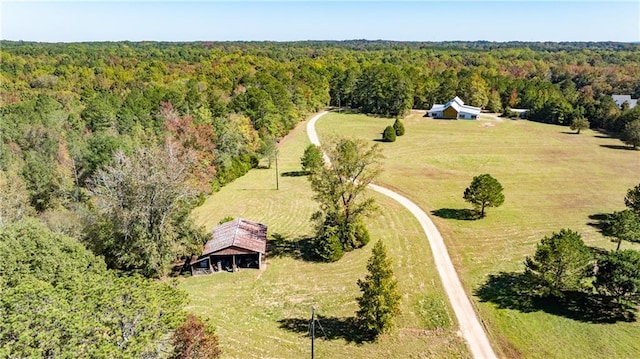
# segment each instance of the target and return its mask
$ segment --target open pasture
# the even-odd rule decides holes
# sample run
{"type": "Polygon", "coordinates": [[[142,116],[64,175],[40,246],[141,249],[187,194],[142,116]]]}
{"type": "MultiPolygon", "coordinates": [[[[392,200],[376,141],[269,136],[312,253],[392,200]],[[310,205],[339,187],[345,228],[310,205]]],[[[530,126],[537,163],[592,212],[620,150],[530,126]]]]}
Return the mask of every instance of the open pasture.
{"type": "Polygon", "coordinates": [[[265,271],[246,270],[236,273],[225,273],[181,279],[179,286],[190,294],[188,310],[210,318],[216,326],[226,358],[299,358],[310,354],[308,327],[312,306],[316,306],[321,328],[317,326],[316,354],[318,358],[463,358],[469,356],[465,343],[457,335],[455,322],[434,267],[429,247],[416,220],[398,204],[371,191],[380,208],[367,222],[373,240],[365,248],[348,253],[337,263],[316,263],[305,260],[304,248],[313,230],[309,217],[317,209],[307,178],[299,175],[299,160],[308,141],[302,124],[280,143],[279,170],[279,190],[275,190],[275,165],[270,169],[255,169],[213,195],[192,214],[198,223],[210,229],[226,216],[243,217],[269,225],[270,250],[267,254],[267,266],[265,271]],[[364,277],[372,246],[378,238],[386,242],[402,295],[401,314],[397,321],[397,327],[392,333],[383,335],[376,343],[360,343],[352,319],[357,308],[355,298],[360,293],[356,284],[357,279],[364,277]]]}
{"type": "MultiPolygon", "coordinates": [[[[568,128],[520,120],[484,118],[478,121],[435,120],[422,117],[422,113],[413,113],[403,120],[407,133],[392,143],[380,143],[385,153],[384,170],[377,183],[400,192],[414,201],[429,213],[445,238],[449,251],[468,293],[473,294],[486,280],[489,274],[522,271],[525,257],[534,253],[536,244],[543,237],[563,228],[570,228],[581,233],[587,245],[607,249],[616,248],[608,238],[604,238],[592,224],[594,215],[624,209],[623,199],[627,190],[640,182],[640,151],[624,150],[620,141],[598,132],[587,130],[578,135],[572,134],[568,128]],[[466,220],[466,209],[472,208],[461,197],[474,176],[488,172],[502,183],[506,200],[500,208],[489,208],[487,218],[480,220],[466,220]]],[[[550,313],[553,307],[526,313],[516,308],[498,309],[495,304],[482,302],[474,296],[476,304],[494,342],[505,357],[542,358],[599,358],[608,357],[631,358],[640,354],[640,322],[594,323],[582,313],[550,313]]],[[[317,129],[322,142],[337,135],[358,137],[372,141],[380,139],[382,130],[394,120],[360,115],[331,113],[317,122],[317,129]]],[[[623,247],[640,248],[623,242],[623,247]]]]}

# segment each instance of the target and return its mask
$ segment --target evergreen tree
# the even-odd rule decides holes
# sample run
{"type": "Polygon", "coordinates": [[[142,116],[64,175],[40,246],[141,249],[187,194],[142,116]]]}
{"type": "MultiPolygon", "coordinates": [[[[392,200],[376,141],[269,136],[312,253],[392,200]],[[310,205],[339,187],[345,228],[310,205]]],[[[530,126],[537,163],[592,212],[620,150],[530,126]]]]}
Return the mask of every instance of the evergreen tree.
{"type": "Polygon", "coordinates": [[[402,122],[398,119],[396,119],[393,125],[393,127],[395,130],[396,137],[397,136],[403,136],[405,133],[405,128],[402,122]]]}
{"type": "Polygon", "coordinates": [[[396,138],[396,133],[395,129],[391,126],[387,126],[384,131],[383,134],[383,140],[386,142],[395,142],[396,138]]]}
{"type": "Polygon", "coordinates": [[[608,222],[606,223],[605,234],[609,235],[617,239],[617,246],[616,250],[619,250],[621,243],[623,240],[631,242],[640,242],[640,218],[630,209],[612,213],[608,222]]]}
{"type": "Polygon", "coordinates": [[[466,201],[473,204],[476,210],[480,209],[480,217],[485,217],[485,207],[497,207],[503,204],[504,200],[503,187],[495,178],[488,174],[483,174],[473,178],[471,185],[465,190],[463,197],[466,201]]]}
{"type": "Polygon", "coordinates": [[[581,238],[580,234],[569,229],[562,229],[559,233],[555,233],[550,237],[543,238],[537,248],[533,258],[527,257],[525,263],[525,272],[532,280],[533,290],[536,294],[544,296],[551,295],[562,296],[565,291],[577,290],[581,289],[584,280],[588,274],[593,257],[581,238]]]}
{"type": "Polygon", "coordinates": [[[357,317],[364,329],[374,336],[386,331],[393,326],[394,317],[399,314],[400,296],[397,287],[397,282],[394,278],[391,259],[387,257],[387,253],[385,245],[379,240],[375,245],[367,265],[368,273],[364,280],[358,280],[358,285],[363,295],[357,298],[359,309],[357,313],[357,317]]]}
{"type": "Polygon", "coordinates": [[[596,273],[595,287],[600,294],[607,296],[614,300],[619,304],[631,306],[640,303],[640,252],[632,250],[624,250],[620,251],[612,251],[598,261],[598,269],[596,273]]]}

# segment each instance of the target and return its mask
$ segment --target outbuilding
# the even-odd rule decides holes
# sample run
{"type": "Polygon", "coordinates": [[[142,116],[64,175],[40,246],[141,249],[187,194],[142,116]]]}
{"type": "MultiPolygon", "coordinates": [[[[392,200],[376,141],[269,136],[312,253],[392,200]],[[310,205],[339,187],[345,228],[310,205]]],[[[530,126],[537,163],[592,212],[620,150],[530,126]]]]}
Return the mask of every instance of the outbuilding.
{"type": "Polygon", "coordinates": [[[201,256],[190,262],[192,275],[213,273],[219,271],[236,271],[240,268],[251,268],[262,269],[266,251],[267,239],[267,226],[263,224],[240,218],[235,220],[221,224],[212,230],[211,238],[205,245],[201,256]]]}

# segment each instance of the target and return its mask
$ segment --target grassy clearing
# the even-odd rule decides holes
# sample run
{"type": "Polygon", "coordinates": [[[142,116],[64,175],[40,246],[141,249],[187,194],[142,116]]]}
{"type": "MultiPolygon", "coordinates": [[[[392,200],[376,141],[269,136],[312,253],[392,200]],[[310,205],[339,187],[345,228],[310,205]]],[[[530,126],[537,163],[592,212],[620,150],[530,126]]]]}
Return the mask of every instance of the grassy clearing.
{"type": "MultiPolygon", "coordinates": [[[[466,288],[470,294],[486,280],[488,274],[522,269],[525,256],[534,254],[535,244],[543,237],[563,228],[571,228],[580,232],[588,245],[611,249],[616,247],[590,224],[590,215],[624,209],[623,199],[627,189],[640,182],[640,152],[617,149],[621,142],[589,130],[577,135],[569,133],[568,128],[518,120],[493,120],[469,121],[431,120],[414,113],[403,120],[407,133],[392,143],[381,143],[385,156],[385,171],[377,183],[394,189],[415,201],[426,211],[438,210],[442,217],[431,216],[447,241],[449,251],[466,288]],[[489,173],[503,183],[506,202],[501,208],[489,208],[487,218],[479,221],[460,220],[469,205],[463,201],[462,194],[474,175],[489,173]]],[[[498,309],[491,303],[479,303],[476,297],[476,305],[488,328],[492,338],[500,347],[504,356],[534,358],[601,358],[606,357],[635,358],[640,352],[640,323],[593,324],[543,312],[523,313],[517,310],[498,309]]],[[[322,141],[337,134],[372,140],[379,139],[384,128],[393,123],[393,119],[374,118],[361,115],[330,114],[318,121],[317,128],[322,141]]],[[[625,242],[622,247],[633,247],[625,242]]]]}
{"type": "MultiPolygon", "coordinates": [[[[317,306],[321,324],[330,339],[316,341],[316,353],[318,358],[457,358],[469,356],[464,342],[457,336],[453,318],[434,266],[427,241],[421,235],[419,224],[408,212],[391,200],[372,192],[381,209],[368,220],[372,241],[366,248],[348,253],[339,261],[331,264],[306,262],[292,254],[268,257],[267,269],[263,271],[251,270],[180,279],[180,287],[190,294],[190,304],[188,310],[211,318],[216,325],[226,358],[299,358],[309,355],[308,322],[312,305],[317,306]],[[351,319],[357,308],[355,297],[360,295],[355,281],[364,276],[373,241],[381,238],[387,245],[403,297],[396,331],[382,336],[378,342],[359,344],[353,340],[351,319]]],[[[294,176],[300,169],[299,160],[308,141],[302,124],[281,142],[279,164],[281,174],[279,191],[275,191],[275,168],[253,170],[212,196],[192,214],[197,222],[209,228],[214,227],[224,216],[243,217],[269,224],[269,234],[284,239],[282,243],[294,248],[313,232],[309,219],[317,207],[305,176],[294,176]]]]}

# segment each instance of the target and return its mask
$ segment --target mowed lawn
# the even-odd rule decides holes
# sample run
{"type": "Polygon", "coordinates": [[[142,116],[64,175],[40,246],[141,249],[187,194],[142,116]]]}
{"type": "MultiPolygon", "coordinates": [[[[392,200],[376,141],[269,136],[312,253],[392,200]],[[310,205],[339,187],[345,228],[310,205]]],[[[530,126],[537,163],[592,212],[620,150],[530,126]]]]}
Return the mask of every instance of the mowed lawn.
{"type": "MultiPolygon", "coordinates": [[[[570,228],[581,233],[587,245],[610,249],[616,246],[597,231],[590,216],[623,209],[626,191],[640,182],[640,152],[623,149],[620,141],[590,130],[584,131],[579,135],[571,134],[568,128],[520,120],[483,119],[479,121],[432,120],[415,113],[403,120],[407,133],[392,143],[380,143],[386,157],[384,171],[377,183],[397,190],[417,203],[427,212],[441,210],[443,217],[431,215],[446,240],[449,251],[468,293],[473,294],[486,280],[488,275],[522,270],[525,257],[534,253],[536,244],[545,236],[564,228],[570,228]],[[489,208],[487,219],[472,221],[451,218],[471,206],[462,199],[463,192],[474,176],[488,172],[502,183],[506,200],[501,208],[489,208]]],[[[477,308],[501,356],[531,358],[640,358],[640,323],[596,324],[538,311],[527,313],[512,309],[498,309],[494,304],[481,302],[473,296],[477,308]]],[[[393,120],[360,115],[331,113],[318,120],[317,127],[322,142],[336,135],[358,137],[375,143],[385,126],[393,124],[393,120]]],[[[623,242],[622,248],[640,248],[623,242]]]]}
{"type": "Polygon", "coordinates": [[[275,168],[254,170],[214,194],[193,213],[195,220],[210,230],[225,216],[242,217],[268,224],[271,243],[279,243],[281,255],[267,254],[267,270],[243,270],[237,273],[225,273],[181,279],[179,286],[189,293],[190,301],[187,310],[210,318],[217,328],[225,358],[301,358],[310,356],[308,325],[312,307],[316,305],[320,324],[317,328],[316,358],[469,358],[465,343],[457,334],[457,327],[434,267],[429,247],[416,220],[399,205],[371,191],[380,208],[367,222],[373,241],[364,248],[348,253],[339,261],[331,264],[307,262],[296,253],[296,249],[313,231],[309,216],[318,209],[306,177],[294,175],[300,170],[299,160],[308,142],[304,122],[280,143],[279,170],[280,191],[275,190],[275,168]],[[401,315],[397,320],[397,328],[374,343],[359,343],[351,321],[358,306],[355,300],[359,293],[356,281],[366,275],[366,266],[373,244],[378,238],[386,243],[402,293],[401,315]]]}

